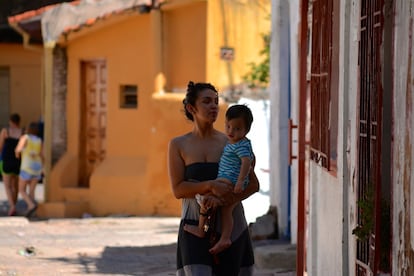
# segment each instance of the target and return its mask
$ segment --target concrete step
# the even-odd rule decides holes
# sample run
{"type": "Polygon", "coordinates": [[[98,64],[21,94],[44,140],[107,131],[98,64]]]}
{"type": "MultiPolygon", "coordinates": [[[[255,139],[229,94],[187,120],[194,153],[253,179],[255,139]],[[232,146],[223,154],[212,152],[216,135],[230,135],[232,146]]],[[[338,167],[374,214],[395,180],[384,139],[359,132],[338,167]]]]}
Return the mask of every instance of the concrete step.
{"type": "Polygon", "coordinates": [[[89,209],[89,203],[80,201],[74,202],[58,202],[50,202],[40,203],[36,212],[37,217],[42,218],[81,218],[84,213],[88,213],[89,209]]]}
{"type": "Polygon", "coordinates": [[[90,189],[85,187],[86,188],[80,187],[64,187],[63,190],[63,196],[65,200],[65,201],[70,202],[83,202],[81,201],[88,202],[89,200],[89,195],[90,189]]]}
{"type": "Polygon", "coordinates": [[[254,247],[255,263],[257,267],[261,269],[265,269],[280,270],[280,272],[291,272],[296,270],[296,245],[292,244],[286,240],[263,240],[259,241],[253,241],[254,247]]]}

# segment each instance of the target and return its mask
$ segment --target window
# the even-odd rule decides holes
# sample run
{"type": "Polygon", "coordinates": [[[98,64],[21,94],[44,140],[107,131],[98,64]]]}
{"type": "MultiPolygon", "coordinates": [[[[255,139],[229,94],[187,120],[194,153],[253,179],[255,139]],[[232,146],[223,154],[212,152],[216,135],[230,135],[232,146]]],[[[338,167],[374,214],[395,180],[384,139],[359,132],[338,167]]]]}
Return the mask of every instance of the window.
{"type": "Polygon", "coordinates": [[[339,12],[339,4],[332,0],[313,1],[312,34],[311,67],[311,134],[311,152],[310,156],[312,160],[328,170],[336,170],[337,148],[337,131],[338,117],[337,113],[338,97],[338,65],[339,49],[338,45],[339,37],[339,16],[334,17],[333,14],[339,12]]]}
{"type": "Polygon", "coordinates": [[[137,96],[138,90],[137,85],[121,85],[120,90],[120,108],[135,108],[135,110],[138,106],[138,94],[137,96]]]}

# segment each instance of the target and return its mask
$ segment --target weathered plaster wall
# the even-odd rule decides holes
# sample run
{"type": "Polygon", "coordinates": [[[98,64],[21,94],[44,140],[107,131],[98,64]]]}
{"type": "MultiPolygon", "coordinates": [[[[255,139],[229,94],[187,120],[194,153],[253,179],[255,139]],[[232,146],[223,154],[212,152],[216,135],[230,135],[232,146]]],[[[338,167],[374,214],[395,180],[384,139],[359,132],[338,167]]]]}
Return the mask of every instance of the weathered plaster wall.
{"type": "Polygon", "coordinates": [[[414,1],[399,0],[395,2],[394,56],[394,89],[393,116],[394,120],[393,133],[393,157],[394,162],[392,179],[393,183],[393,202],[392,211],[393,225],[392,229],[393,237],[392,260],[392,275],[414,275],[414,223],[413,219],[414,209],[414,151],[413,147],[414,139],[414,117],[413,106],[414,108],[413,86],[414,72],[413,67],[414,61],[413,57],[414,49],[413,44],[414,22],[414,1]]]}
{"type": "Polygon", "coordinates": [[[358,89],[359,85],[358,76],[359,7],[355,0],[341,1],[339,8],[339,39],[338,98],[338,131],[337,144],[338,154],[336,174],[332,175],[310,161],[309,206],[310,210],[309,217],[309,229],[307,259],[308,275],[354,275],[355,267],[355,238],[352,234],[352,230],[355,226],[356,220],[355,208],[356,202],[356,179],[358,155],[358,89]]]}
{"type": "Polygon", "coordinates": [[[344,179],[343,185],[347,185],[344,190],[347,194],[347,208],[343,215],[346,219],[347,223],[344,228],[344,239],[346,243],[344,247],[348,247],[343,256],[344,264],[343,263],[344,270],[348,269],[349,275],[354,275],[356,255],[356,240],[354,235],[352,235],[352,231],[356,226],[357,221],[356,204],[357,200],[358,170],[358,151],[359,129],[359,74],[358,63],[359,45],[360,29],[359,25],[360,11],[359,0],[349,0],[342,4],[343,11],[341,15],[346,25],[342,27],[344,31],[343,38],[346,45],[341,53],[343,56],[341,68],[343,68],[343,82],[344,114],[343,128],[346,133],[343,150],[344,150],[343,166],[348,166],[343,171],[347,173],[344,179]]]}
{"type": "MultiPolygon", "coordinates": [[[[11,113],[19,113],[21,116],[21,125],[26,126],[32,121],[39,121],[41,114],[42,103],[41,90],[41,79],[42,57],[42,49],[34,50],[25,49],[22,44],[0,44],[0,67],[4,67],[9,68],[10,76],[9,88],[10,96],[9,109],[11,113]]],[[[7,117],[1,120],[8,122],[8,114],[7,117]]]]}
{"type": "MultiPolygon", "coordinates": [[[[307,267],[308,275],[342,275],[342,254],[341,250],[342,244],[342,185],[340,180],[321,169],[322,168],[311,161],[310,167],[309,208],[307,246],[308,246],[307,255],[308,266],[307,267]]],[[[343,140],[339,139],[340,143],[343,140]]]]}

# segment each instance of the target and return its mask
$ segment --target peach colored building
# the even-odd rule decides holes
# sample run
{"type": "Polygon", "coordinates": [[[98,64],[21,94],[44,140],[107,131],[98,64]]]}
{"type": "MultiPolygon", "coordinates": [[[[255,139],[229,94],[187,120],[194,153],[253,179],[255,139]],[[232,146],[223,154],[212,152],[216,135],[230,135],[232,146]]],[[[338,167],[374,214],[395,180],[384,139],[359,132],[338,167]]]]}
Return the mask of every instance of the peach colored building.
{"type": "MultiPolygon", "coordinates": [[[[46,202],[39,207],[38,214],[45,217],[73,217],[88,213],[97,216],[120,214],[178,216],[180,211],[180,201],[175,199],[170,190],[167,168],[167,148],[169,139],[192,129],[183,114],[182,100],[189,80],[214,83],[221,92],[241,82],[248,63],[256,60],[263,45],[261,35],[270,31],[270,1],[195,1],[185,0],[159,1],[103,1],[76,1],[52,6],[26,14],[22,14],[9,18],[10,25],[17,27],[36,16],[42,25],[44,69],[44,102],[46,166],[46,202]]],[[[216,126],[222,130],[224,112],[222,112],[216,126]]],[[[221,109],[225,110],[227,105],[222,101],[221,109]]]]}
{"type": "Polygon", "coordinates": [[[25,126],[30,122],[40,120],[42,112],[42,90],[41,79],[42,57],[43,50],[42,47],[37,47],[27,48],[20,44],[6,43],[0,43],[0,128],[7,126],[10,113],[19,113],[22,120],[20,125],[25,126]]]}

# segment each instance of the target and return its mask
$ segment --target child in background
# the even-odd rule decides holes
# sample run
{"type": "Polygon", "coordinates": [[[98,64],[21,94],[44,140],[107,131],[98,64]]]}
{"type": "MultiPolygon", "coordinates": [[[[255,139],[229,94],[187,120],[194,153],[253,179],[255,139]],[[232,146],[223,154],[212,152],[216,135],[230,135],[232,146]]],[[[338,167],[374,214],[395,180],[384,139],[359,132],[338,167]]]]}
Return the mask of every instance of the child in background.
{"type": "MultiPolygon", "coordinates": [[[[223,181],[228,184],[234,185],[234,193],[239,193],[243,191],[248,184],[248,177],[254,157],[250,140],[245,136],[250,130],[253,120],[253,116],[251,110],[245,105],[233,105],[226,111],[225,132],[228,138],[228,143],[225,147],[220,160],[217,180],[223,181]]],[[[233,225],[233,221],[232,212],[237,202],[231,205],[222,207],[222,232],[219,241],[208,251],[215,255],[229,247],[231,244],[231,236],[233,225]]],[[[205,224],[208,216],[208,210],[202,205],[202,196],[196,195],[197,201],[200,205],[200,209],[199,226],[185,224],[183,229],[199,237],[204,237],[208,229],[205,224]]]]}
{"type": "Polygon", "coordinates": [[[35,122],[31,122],[27,130],[27,134],[23,135],[20,139],[15,151],[17,157],[21,157],[21,164],[19,178],[19,192],[27,204],[28,210],[25,216],[29,218],[33,215],[37,208],[37,205],[35,201],[35,189],[38,182],[41,178],[43,167],[43,144],[41,139],[38,135],[38,124],[35,122]],[[26,189],[29,184],[29,194],[27,194],[26,189]]]}

